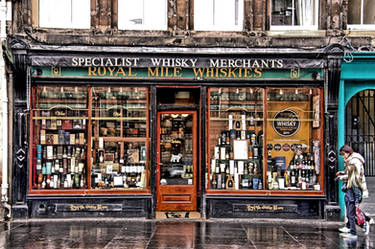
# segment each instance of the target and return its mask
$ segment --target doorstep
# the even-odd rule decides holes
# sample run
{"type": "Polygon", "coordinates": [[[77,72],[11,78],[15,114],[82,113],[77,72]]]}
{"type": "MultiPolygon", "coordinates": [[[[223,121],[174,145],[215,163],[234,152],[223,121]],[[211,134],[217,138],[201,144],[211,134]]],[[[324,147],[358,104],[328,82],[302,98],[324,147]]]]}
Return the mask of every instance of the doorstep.
{"type": "Polygon", "coordinates": [[[155,219],[201,219],[201,216],[199,212],[191,211],[158,211],[157,210],[155,219]]]}

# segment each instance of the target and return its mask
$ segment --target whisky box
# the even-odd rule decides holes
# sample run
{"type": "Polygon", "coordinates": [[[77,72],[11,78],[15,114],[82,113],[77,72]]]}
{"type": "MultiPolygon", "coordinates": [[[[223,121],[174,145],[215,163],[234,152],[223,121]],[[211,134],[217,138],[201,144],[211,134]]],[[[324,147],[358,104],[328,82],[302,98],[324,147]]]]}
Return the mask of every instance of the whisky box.
{"type": "Polygon", "coordinates": [[[84,135],[86,134],[82,133],[79,133],[79,144],[84,144],[85,142],[85,136],[84,135]]]}
{"type": "Polygon", "coordinates": [[[41,130],[40,133],[40,144],[45,144],[46,142],[46,134],[45,130],[41,130]]]}
{"type": "Polygon", "coordinates": [[[53,140],[52,144],[56,144],[55,145],[59,144],[59,135],[57,134],[53,134],[53,140]]]}
{"type": "Polygon", "coordinates": [[[63,120],[62,125],[62,129],[67,130],[68,130],[72,129],[72,120],[63,120]]]}
{"type": "Polygon", "coordinates": [[[57,126],[56,121],[57,120],[53,119],[51,121],[50,129],[55,129],[53,130],[57,129],[57,126]]]}
{"type": "Polygon", "coordinates": [[[70,134],[70,144],[75,144],[75,134],[70,134]]]}

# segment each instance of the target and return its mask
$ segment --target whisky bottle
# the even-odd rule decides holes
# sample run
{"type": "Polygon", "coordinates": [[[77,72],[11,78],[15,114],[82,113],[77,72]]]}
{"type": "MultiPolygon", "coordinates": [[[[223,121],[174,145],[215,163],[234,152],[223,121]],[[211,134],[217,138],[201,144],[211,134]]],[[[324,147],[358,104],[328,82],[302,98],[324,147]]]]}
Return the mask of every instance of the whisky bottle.
{"type": "Polygon", "coordinates": [[[217,189],[217,182],[216,178],[217,178],[215,174],[213,174],[213,178],[211,184],[212,189],[217,189]]]}
{"type": "Polygon", "coordinates": [[[230,175],[227,175],[226,185],[226,189],[233,189],[234,187],[234,183],[233,176],[229,174],[230,175]]]}

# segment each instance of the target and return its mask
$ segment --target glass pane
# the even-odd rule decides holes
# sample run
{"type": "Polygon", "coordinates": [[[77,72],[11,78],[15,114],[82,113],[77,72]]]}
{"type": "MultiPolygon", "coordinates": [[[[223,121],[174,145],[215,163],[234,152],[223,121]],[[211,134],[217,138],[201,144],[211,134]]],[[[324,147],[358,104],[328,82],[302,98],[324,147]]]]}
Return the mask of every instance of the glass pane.
{"type": "Polygon", "coordinates": [[[145,142],[128,142],[106,141],[103,139],[99,139],[98,144],[94,144],[93,155],[93,161],[95,162],[92,169],[91,180],[92,188],[103,189],[121,188],[142,189],[146,187],[147,171],[146,173],[147,151],[145,142]]]}
{"type": "Polygon", "coordinates": [[[90,28],[90,0],[73,0],[75,1],[67,0],[39,0],[39,27],[60,28],[90,28]]]}
{"type": "Polygon", "coordinates": [[[210,30],[233,31],[237,31],[242,30],[243,22],[243,0],[196,0],[194,3],[194,30],[210,30]]]}
{"type": "Polygon", "coordinates": [[[197,105],[199,104],[199,100],[200,92],[199,88],[189,89],[185,88],[181,90],[182,89],[174,88],[158,88],[157,100],[159,105],[161,104],[172,105],[197,105]]]}
{"type": "Polygon", "coordinates": [[[193,139],[192,135],[193,121],[193,116],[190,114],[161,114],[160,121],[160,185],[189,185],[193,184],[193,139]]]}
{"type": "Polygon", "coordinates": [[[364,0],[364,23],[362,24],[375,24],[375,1],[371,0],[364,0]]]}
{"type": "Polygon", "coordinates": [[[66,0],[39,0],[39,26],[42,27],[62,27],[60,28],[66,27],[67,23],[67,17],[70,17],[71,13],[71,8],[70,1],[66,0]]]}
{"type": "Polygon", "coordinates": [[[142,30],[146,29],[155,30],[167,30],[167,0],[119,0],[118,5],[118,25],[119,29],[127,29],[142,30]]]}
{"type": "Polygon", "coordinates": [[[320,102],[321,98],[319,89],[267,89],[267,130],[266,145],[267,161],[266,188],[270,190],[320,190],[320,144],[321,138],[320,134],[321,124],[320,102]]]}
{"type": "Polygon", "coordinates": [[[210,166],[210,189],[244,190],[251,189],[256,190],[263,189],[263,132],[264,128],[263,115],[263,89],[253,88],[210,88],[209,91],[209,144],[210,166]]]}
{"type": "Polygon", "coordinates": [[[93,160],[91,180],[92,188],[108,189],[113,188],[124,188],[141,189],[146,188],[147,170],[146,172],[147,156],[147,88],[141,87],[109,87],[92,87],[92,156],[93,160]]]}
{"type": "Polygon", "coordinates": [[[76,0],[72,1],[72,6],[71,13],[72,11],[71,18],[71,27],[74,28],[90,28],[90,12],[91,14],[90,0],[76,0]]]}
{"type": "Polygon", "coordinates": [[[33,89],[33,98],[34,100],[32,112],[33,139],[32,148],[33,157],[32,170],[32,189],[54,189],[87,188],[87,124],[88,106],[87,102],[88,96],[87,88],[83,87],[54,87],[40,86],[33,89]]]}
{"type": "Polygon", "coordinates": [[[293,18],[295,15],[295,9],[294,2],[291,0],[273,0],[272,3],[272,25],[293,25],[293,18]]]}
{"type": "Polygon", "coordinates": [[[350,0],[352,1],[348,1],[348,24],[361,24],[361,1],[363,0],[350,0]]]}
{"type": "Polygon", "coordinates": [[[317,5],[317,0],[272,0],[272,25],[276,25],[299,26],[313,26],[317,24],[316,16],[317,10],[318,12],[317,5]]]}
{"type": "Polygon", "coordinates": [[[146,88],[132,87],[94,87],[92,95],[93,96],[92,111],[93,127],[92,134],[94,138],[103,137],[146,137],[147,119],[147,93],[146,88]]]}

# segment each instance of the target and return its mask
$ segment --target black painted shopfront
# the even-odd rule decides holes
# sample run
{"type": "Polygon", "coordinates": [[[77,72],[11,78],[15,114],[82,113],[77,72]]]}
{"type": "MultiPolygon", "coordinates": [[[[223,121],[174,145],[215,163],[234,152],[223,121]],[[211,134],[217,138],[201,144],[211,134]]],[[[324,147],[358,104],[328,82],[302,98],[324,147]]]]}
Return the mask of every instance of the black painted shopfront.
{"type": "Polygon", "coordinates": [[[327,163],[327,134],[333,131],[326,116],[327,108],[328,81],[333,79],[327,57],[322,51],[311,52],[283,50],[263,51],[243,49],[201,49],[197,50],[165,48],[155,49],[100,47],[57,47],[32,45],[28,47],[12,47],[14,75],[12,80],[13,94],[13,145],[12,198],[13,216],[18,218],[35,217],[155,217],[156,212],[176,211],[199,212],[202,218],[282,217],[293,218],[325,218],[327,205],[337,205],[336,195],[327,190],[331,188],[330,172],[335,170],[335,161],[330,169],[327,163]]]}

